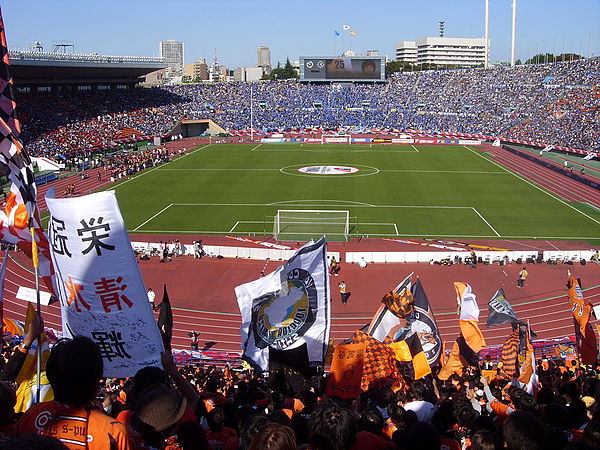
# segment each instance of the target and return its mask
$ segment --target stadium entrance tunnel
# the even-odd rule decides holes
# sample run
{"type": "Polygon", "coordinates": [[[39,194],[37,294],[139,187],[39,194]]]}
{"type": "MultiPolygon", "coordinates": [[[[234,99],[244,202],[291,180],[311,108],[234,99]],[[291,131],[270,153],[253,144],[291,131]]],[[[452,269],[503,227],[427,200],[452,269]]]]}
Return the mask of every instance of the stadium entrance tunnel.
{"type": "Polygon", "coordinates": [[[293,165],[282,167],[280,171],[285,174],[299,176],[305,176],[312,177],[316,176],[320,177],[324,176],[349,177],[354,177],[374,175],[378,173],[379,169],[375,167],[363,165],[358,165],[354,164],[350,165],[340,164],[321,164],[317,165],[303,164],[293,165]]]}

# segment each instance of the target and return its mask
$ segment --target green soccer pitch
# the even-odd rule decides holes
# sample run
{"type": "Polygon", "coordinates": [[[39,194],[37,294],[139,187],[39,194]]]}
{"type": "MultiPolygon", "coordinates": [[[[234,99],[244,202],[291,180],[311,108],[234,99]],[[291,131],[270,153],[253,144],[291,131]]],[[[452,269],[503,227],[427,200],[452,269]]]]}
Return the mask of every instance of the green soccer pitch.
{"type": "MultiPolygon", "coordinates": [[[[167,233],[272,235],[274,218],[279,210],[324,210],[349,211],[349,236],[382,237],[406,236],[417,237],[530,238],[592,240],[600,238],[600,211],[588,205],[568,202],[494,163],[476,149],[463,146],[439,146],[270,144],[213,144],[198,147],[172,162],[155,167],[110,187],[115,190],[128,230],[137,233],[167,233]],[[342,167],[343,174],[323,174],[319,166],[342,167]],[[316,166],[305,173],[298,169],[316,166]]],[[[327,225],[321,231],[311,224],[306,231],[312,234],[327,233],[327,225]]]]}

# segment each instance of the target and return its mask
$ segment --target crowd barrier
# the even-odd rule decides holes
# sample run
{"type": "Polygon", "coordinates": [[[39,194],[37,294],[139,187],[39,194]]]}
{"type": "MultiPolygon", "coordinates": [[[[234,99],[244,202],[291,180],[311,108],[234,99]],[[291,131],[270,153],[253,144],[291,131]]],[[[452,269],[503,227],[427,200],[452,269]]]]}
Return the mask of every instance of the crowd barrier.
{"type": "MultiPolygon", "coordinates": [[[[282,261],[290,259],[294,254],[296,250],[286,250],[267,248],[244,247],[222,246],[203,245],[204,253],[209,257],[240,258],[258,260],[280,260],[282,261]]],[[[154,251],[160,253],[160,243],[136,242],[132,242],[132,246],[134,250],[141,253],[154,251]]],[[[181,243],[181,255],[193,255],[194,251],[193,244],[187,244],[181,243]]],[[[328,257],[334,256],[339,262],[340,258],[340,252],[327,252],[328,257]]],[[[175,248],[174,244],[168,242],[167,247],[170,254],[174,252],[175,248]]]]}
{"type": "MultiPolygon", "coordinates": [[[[363,257],[366,263],[423,263],[438,262],[446,260],[453,261],[459,259],[464,262],[466,258],[470,258],[471,254],[470,251],[458,252],[430,252],[346,252],[345,257],[345,263],[359,263],[363,257]]],[[[476,255],[479,261],[486,264],[499,263],[503,261],[506,255],[511,263],[520,260],[524,263],[533,260],[538,261],[539,251],[477,251],[476,255]]],[[[581,260],[590,261],[594,252],[593,250],[575,251],[544,251],[542,254],[543,262],[580,262],[581,260]]]]}
{"type": "Polygon", "coordinates": [[[583,260],[590,261],[594,252],[593,250],[576,251],[570,250],[572,251],[544,251],[543,254],[544,261],[567,262],[567,261],[574,262],[579,262],[583,260]]]}
{"type": "MultiPolygon", "coordinates": [[[[471,256],[470,251],[445,252],[435,251],[411,252],[345,252],[345,263],[359,263],[363,257],[366,263],[427,263],[448,260],[452,261],[459,259],[463,261],[471,256]]],[[[221,246],[204,245],[203,249],[208,257],[238,258],[260,260],[287,260],[293,256],[296,250],[287,250],[268,248],[221,246]]],[[[529,259],[538,260],[539,252],[534,250],[528,251],[477,251],[476,256],[484,263],[501,263],[506,255],[512,263],[520,259],[524,264],[529,259]]],[[[542,251],[543,262],[570,262],[591,261],[594,250],[588,250],[542,251]]],[[[152,250],[159,252],[160,248],[160,243],[132,242],[132,246],[135,251],[142,253],[152,250]]],[[[181,243],[181,255],[193,255],[193,244],[187,244],[181,243]]],[[[334,256],[340,262],[340,252],[328,252],[328,257],[334,256]]],[[[174,252],[174,243],[167,243],[169,254],[174,252]]]]}

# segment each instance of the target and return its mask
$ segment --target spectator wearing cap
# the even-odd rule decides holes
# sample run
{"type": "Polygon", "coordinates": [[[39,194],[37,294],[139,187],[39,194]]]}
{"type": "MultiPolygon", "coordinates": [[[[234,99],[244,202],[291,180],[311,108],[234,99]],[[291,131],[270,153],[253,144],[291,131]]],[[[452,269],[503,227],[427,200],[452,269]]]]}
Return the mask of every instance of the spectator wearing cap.
{"type": "Polygon", "coordinates": [[[186,399],[177,392],[173,390],[163,383],[156,383],[148,386],[140,392],[131,421],[132,427],[142,436],[144,443],[148,446],[160,448],[164,448],[168,439],[176,435],[179,423],[185,412],[187,403],[186,399]]]}

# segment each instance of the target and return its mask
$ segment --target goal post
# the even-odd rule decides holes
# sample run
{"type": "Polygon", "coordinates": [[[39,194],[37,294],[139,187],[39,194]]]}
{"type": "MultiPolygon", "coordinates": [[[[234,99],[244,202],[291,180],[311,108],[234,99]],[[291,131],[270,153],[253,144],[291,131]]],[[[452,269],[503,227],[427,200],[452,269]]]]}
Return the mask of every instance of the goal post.
{"type": "Polygon", "coordinates": [[[273,236],[277,241],[284,240],[307,240],[311,238],[318,238],[325,235],[332,240],[348,240],[350,232],[350,216],[348,210],[278,210],[274,218],[274,223],[273,236]]]}
{"type": "Polygon", "coordinates": [[[331,143],[352,145],[352,136],[348,134],[349,135],[332,135],[322,134],[321,137],[321,144],[331,143]]]}

